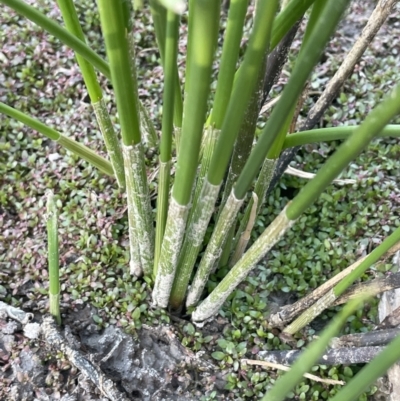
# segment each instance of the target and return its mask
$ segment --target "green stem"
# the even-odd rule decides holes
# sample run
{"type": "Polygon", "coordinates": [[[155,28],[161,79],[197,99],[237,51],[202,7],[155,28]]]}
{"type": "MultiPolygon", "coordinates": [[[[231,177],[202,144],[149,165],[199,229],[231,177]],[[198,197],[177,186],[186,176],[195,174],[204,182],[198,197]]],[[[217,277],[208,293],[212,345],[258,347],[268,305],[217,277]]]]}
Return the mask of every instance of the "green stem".
{"type": "MultiPolygon", "coordinates": [[[[77,53],[76,58],[81,70],[84,81],[87,88],[100,130],[103,136],[110,159],[118,184],[121,188],[125,188],[125,176],[123,164],[123,159],[121,147],[118,139],[113,127],[110,117],[103,99],[102,91],[97,79],[93,66],[77,53]]],[[[86,44],[85,39],[76,11],[74,4],[72,0],[57,0],[59,6],[67,29],[86,44]]],[[[146,126],[146,132],[149,131],[146,126]]]]}
{"type": "MultiPolygon", "coordinates": [[[[262,206],[265,202],[266,194],[274,173],[277,159],[270,159],[266,158],[261,169],[257,180],[255,186],[254,191],[257,197],[258,201],[256,209],[256,216],[258,215],[262,206]]],[[[252,213],[254,202],[252,198],[246,208],[244,215],[240,223],[239,228],[236,233],[233,245],[233,249],[235,249],[243,233],[248,225],[252,213]]],[[[239,258],[232,256],[232,260],[228,264],[232,266],[236,263],[239,258]]],[[[242,256],[239,251],[236,252],[242,256]]]]}
{"type": "Polygon", "coordinates": [[[65,136],[37,120],[1,102],[0,103],[0,112],[5,114],[21,122],[42,134],[48,138],[57,142],[66,149],[71,152],[90,163],[92,165],[104,173],[110,176],[114,175],[113,169],[111,165],[108,161],[91,150],[84,145],[79,143],[72,139],[65,136]]]}
{"type": "MultiPolygon", "coordinates": [[[[192,317],[194,321],[203,321],[217,312],[225,300],[236,287],[247,275],[257,263],[282,236],[300,215],[321,193],[349,162],[365,148],[373,137],[378,134],[393,117],[400,112],[400,83],[367,117],[364,122],[353,134],[328,160],[316,175],[286,207],[274,221],[264,232],[208,297],[195,311],[192,317]]],[[[327,297],[334,295],[333,291],[327,297]]]]}
{"type": "Polygon", "coordinates": [[[112,79],[116,100],[118,113],[121,126],[122,138],[124,145],[129,146],[140,143],[141,139],[138,107],[136,85],[133,79],[129,49],[129,44],[127,31],[128,29],[124,9],[121,1],[110,2],[106,0],[98,0],[99,10],[103,34],[106,45],[106,50],[110,65],[112,79]]]}
{"type": "MultiPolygon", "coordinates": [[[[250,211],[249,216],[246,220],[246,225],[243,230],[240,231],[240,234],[237,234],[237,244],[236,248],[229,261],[229,267],[234,266],[240,259],[243,255],[250,240],[251,236],[252,229],[253,229],[256,217],[258,205],[258,197],[255,192],[253,192],[251,202],[248,206],[248,208],[251,203],[251,207],[250,211]]],[[[225,262],[220,264],[223,266],[226,264],[225,262]]]]}
{"type": "Polygon", "coordinates": [[[158,144],[158,136],[147,110],[138,99],[139,104],[140,120],[140,131],[142,135],[142,139],[148,148],[156,148],[158,144]]]}
{"type": "MultiPolygon", "coordinates": [[[[252,149],[259,112],[261,107],[265,77],[265,73],[267,68],[267,58],[265,58],[259,72],[257,87],[252,96],[249,103],[236,140],[231,160],[228,176],[225,182],[223,195],[220,210],[224,207],[226,200],[230,194],[233,186],[247,161],[252,149]]],[[[219,262],[221,266],[226,266],[231,256],[231,250],[235,248],[235,243],[238,239],[238,235],[234,240],[235,228],[235,224],[233,224],[231,229],[228,231],[228,235],[224,242],[225,243],[222,255],[219,262]]],[[[246,227],[247,220],[242,228],[246,227]]],[[[251,215],[249,213],[247,217],[251,215]]]]}
{"type": "MultiPolygon", "coordinates": [[[[138,116],[140,123],[140,134],[141,146],[136,146],[138,150],[135,156],[135,160],[138,170],[135,174],[138,181],[134,189],[139,191],[137,201],[140,202],[137,206],[139,211],[143,211],[146,215],[142,216],[141,222],[146,225],[143,227],[138,227],[139,231],[145,231],[148,236],[147,241],[151,246],[151,250],[141,251],[141,257],[148,252],[152,252],[154,245],[154,232],[152,212],[148,187],[146,169],[144,150],[145,144],[149,147],[155,147],[158,138],[153,125],[146,109],[140,101],[138,93],[137,80],[136,58],[135,49],[135,31],[129,27],[130,31],[128,35],[129,59],[131,78],[133,89],[133,97],[136,104],[136,109],[138,112],[138,116]]],[[[150,269],[145,268],[146,274],[150,274],[150,269]]],[[[143,265],[148,266],[147,262],[143,265]]]]}
{"type": "MultiPolygon", "coordinates": [[[[292,133],[293,129],[290,128],[294,118],[295,118],[294,125],[296,125],[296,121],[304,99],[304,92],[307,92],[307,85],[305,85],[303,92],[299,97],[296,103],[292,105],[290,109],[287,113],[286,121],[282,126],[279,132],[268,153],[267,157],[271,159],[278,159],[282,151],[282,146],[287,135],[292,133]]],[[[300,55],[304,50],[304,49],[310,38],[311,33],[317,24],[319,18],[325,7],[328,3],[324,0],[316,0],[313,5],[310,17],[308,21],[306,29],[299,53],[300,55]]]]}
{"type": "Polygon", "coordinates": [[[138,244],[140,253],[140,260],[144,274],[151,275],[153,268],[154,244],[154,230],[143,150],[141,140],[139,106],[134,60],[134,47],[129,32],[129,12],[125,7],[129,5],[120,0],[113,2],[106,0],[98,0],[100,17],[107,55],[109,60],[112,79],[121,127],[125,173],[127,186],[129,223],[135,225],[130,231],[130,240],[131,246],[136,252],[138,244]],[[131,236],[136,234],[137,238],[131,236]]]}
{"type": "Polygon", "coordinates": [[[197,170],[200,147],[207,105],[207,100],[210,88],[211,70],[218,34],[220,2],[215,0],[201,0],[191,3],[190,14],[195,14],[197,18],[189,18],[189,36],[188,40],[193,46],[189,52],[187,62],[191,72],[187,77],[186,86],[190,86],[190,90],[185,98],[184,115],[177,166],[171,202],[168,213],[168,217],[163,241],[153,297],[155,303],[162,307],[167,305],[177,266],[179,252],[184,236],[194,181],[197,170]]]}
{"type": "Polygon", "coordinates": [[[317,25],[321,14],[323,10],[326,5],[326,1],[324,0],[315,0],[312,9],[307,25],[304,35],[302,43],[302,47],[304,47],[304,44],[308,41],[313,30],[317,25]]]}
{"type": "MultiPolygon", "coordinates": [[[[258,74],[268,49],[272,25],[275,14],[278,4],[277,0],[259,2],[258,4],[254,26],[240,71],[238,72],[233,90],[222,127],[220,136],[212,159],[208,176],[208,181],[214,185],[220,185],[224,177],[226,169],[230,160],[234,144],[247,108],[254,90],[257,84],[258,74]]],[[[242,196],[237,199],[243,199],[244,195],[242,196]]]]}
{"type": "Polygon", "coordinates": [[[308,9],[314,2],[316,0],[291,0],[287,6],[279,13],[274,22],[271,38],[271,51],[275,48],[282,39],[290,29],[304,14],[308,9]]]}
{"type": "Polygon", "coordinates": [[[162,243],[165,231],[168,209],[168,205],[170,181],[171,161],[163,162],[160,159],[159,169],[160,167],[159,176],[158,190],[157,203],[157,222],[156,227],[155,250],[153,273],[154,276],[156,276],[158,267],[159,259],[161,252],[162,243]]]}
{"type": "Polygon", "coordinates": [[[44,29],[46,31],[58,38],[63,43],[72,48],[75,52],[79,54],[109,79],[111,77],[109,68],[106,62],[83,42],[58,24],[44,15],[33,7],[20,0],[0,0],[0,2],[6,5],[44,29]]]}
{"type": "Polygon", "coordinates": [[[135,226],[129,231],[130,235],[131,250],[131,270],[133,270],[133,265],[137,260],[137,254],[132,254],[139,249],[141,266],[145,274],[149,276],[153,273],[154,241],[154,230],[149,196],[148,192],[146,171],[143,156],[142,144],[132,146],[123,145],[122,148],[124,157],[127,186],[127,190],[129,223],[135,226]]]}
{"type": "Polygon", "coordinates": [[[135,33],[130,27],[127,29],[131,29],[128,35],[128,40],[129,56],[131,75],[131,80],[133,84],[133,93],[135,100],[137,109],[139,114],[141,141],[149,147],[156,147],[158,140],[157,134],[150,118],[146,109],[140,101],[138,96],[137,83],[136,57],[135,50],[135,33]]]}
{"type": "Polygon", "coordinates": [[[153,291],[153,301],[155,305],[163,308],[167,307],[175,275],[179,253],[185,229],[185,225],[189,209],[188,206],[180,206],[173,197],[170,202],[166,227],[162,247],[161,253],[157,270],[157,274],[153,291]]]}
{"type": "Polygon", "coordinates": [[[247,10],[248,0],[231,0],[228,16],[227,26],[225,31],[224,42],[220,61],[218,78],[212,113],[210,123],[214,123],[217,129],[221,128],[229,101],[233,84],[243,31],[243,27],[247,10]]]}
{"type": "Polygon", "coordinates": [[[205,131],[203,139],[204,140],[202,145],[204,148],[202,152],[200,169],[197,177],[196,184],[193,196],[192,202],[192,206],[189,213],[188,224],[190,225],[194,212],[197,208],[197,204],[201,194],[206,176],[209,169],[210,164],[211,160],[217,141],[220,131],[209,126],[205,131]]]}
{"type": "MultiPolygon", "coordinates": [[[[196,322],[201,322],[216,314],[224,302],[237,286],[248,274],[252,270],[256,264],[281,238],[284,234],[295,222],[288,219],[286,215],[286,207],[281,212],[270,225],[261,235],[239,261],[228,273],[213,291],[195,310],[192,315],[192,320],[196,322]]],[[[192,285],[194,289],[195,278],[192,285]]]]}
{"type": "MultiPolygon", "coordinates": [[[[165,54],[166,30],[167,12],[165,8],[160,4],[158,0],[150,0],[150,7],[155,30],[158,47],[160,52],[161,61],[164,66],[165,54]]],[[[174,123],[175,127],[182,127],[183,104],[182,99],[181,87],[180,82],[178,71],[176,71],[174,79],[175,84],[174,97],[174,123]]]]}
{"type": "Polygon", "coordinates": [[[174,82],[174,78],[177,72],[177,58],[179,19],[177,15],[171,11],[167,12],[167,27],[165,49],[164,74],[163,110],[162,131],[160,145],[160,165],[159,182],[157,204],[157,223],[155,251],[154,266],[153,272],[156,276],[158,262],[167,219],[169,190],[172,140],[174,109],[174,93],[175,87],[174,82]]]}
{"type": "MultiPolygon", "coordinates": [[[[243,63],[237,77],[218,141],[211,162],[207,179],[209,183],[216,186],[221,184],[232,153],[233,147],[237,143],[233,168],[226,185],[223,201],[229,196],[231,186],[235,177],[235,167],[239,169],[251,149],[251,138],[255,130],[256,117],[253,113],[257,108],[252,106],[258,104],[259,96],[254,89],[262,82],[263,72],[262,66],[265,65],[265,59],[268,49],[272,23],[277,6],[277,2],[261,2],[257,8],[255,23],[243,63]],[[243,134],[241,138],[237,140],[239,132],[243,134]]],[[[222,247],[226,242],[227,236],[232,231],[230,226],[229,229],[221,231],[226,237],[219,235],[215,237],[215,243],[222,247]]],[[[213,267],[207,265],[202,268],[208,274],[213,267]]],[[[233,225],[233,218],[230,214],[229,225],[233,225]]],[[[215,260],[219,260],[220,252],[218,252],[218,256],[215,260]]],[[[212,260],[207,257],[206,261],[212,260]]],[[[243,199],[244,195],[240,198],[235,199],[243,199]]],[[[209,250],[214,248],[210,246],[209,250]]]]}
{"type": "Polygon", "coordinates": [[[181,133],[182,131],[180,127],[175,126],[174,130],[175,148],[176,152],[176,156],[179,157],[180,145],[181,133]]]}
{"type": "Polygon", "coordinates": [[[48,248],[49,283],[50,314],[54,317],[58,325],[61,325],[60,304],[59,261],[58,229],[57,224],[57,207],[54,198],[53,192],[49,190],[46,194],[47,196],[47,226],[48,248]]]}
{"type": "Polygon", "coordinates": [[[160,145],[160,158],[161,162],[166,163],[171,160],[172,135],[173,129],[174,103],[174,93],[175,91],[174,78],[177,72],[177,57],[178,45],[179,23],[179,19],[177,15],[171,11],[168,11],[167,16],[167,24],[165,50],[164,73],[163,111],[162,130],[160,145]]]}
{"type": "Polygon", "coordinates": [[[189,0],[188,3],[189,7],[188,8],[188,32],[186,44],[186,63],[185,74],[184,97],[186,102],[186,95],[189,91],[189,85],[191,81],[190,77],[191,67],[191,61],[193,57],[192,50],[194,47],[192,43],[195,37],[195,36],[191,34],[192,27],[194,26],[195,12],[195,4],[197,0],[189,0]]]}
{"type": "Polygon", "coordinates": [[[192,205],[187,223],[188,229],[186,233],[184,242],[178,262],[177,271],[170,299],[174,309],[178,310],[181,306],[187,287],[188,281],[202,244],[207,227],[213,211],[213,206],[217,197],[219,192],[219,188],[212,186],[205,181],[205,179],[219,133],[219,131],[209,126],[206,130],[204,149],[200,170],[197,179],[196,186],[194,191],[192,205]]]}
{"type": "Polygon", "coordinates": [[[174,310],[179,310],[183,302],[191,275],[195,263],[200,249],[214,209],[214,204],[219,192],[220,187],[210,184],[206,181],[203,186],[193,217],[184,241],[180,254],[180,258],[178,264],[178,269],[171,292],[170,304],[174,310]]]}
{"type": "MultiPolygon", "coordinates": [[[[93,66],[77,53],[76,58],[82,73],[83,78],[89,94],[92,103],[96,103],[102,99],[102,91],[97,79],[93,66]]],[[[86,43],[85,37],[80,24],[73,1],[71,0],[57,0],[67,30],[83,42],[86,43]]],[[[121,164],[122,162],[122,156],[121,158],[121,164]]]]}
{"type": "MultiPolygon", "coordinates": [[[[229,295],[247,275],[255,265],[281,237],[300,215],[321,193],[349,162],[365,148],[373,137],[378,134],[393,117],[400,112],[400,83],[369,115],[364,122],[324,165],[313,180],[308,183],[294,199],[280,214],[258,239],[249,250],[239,261],[208,297],[194,312],[192,317],[194,321],[202,321],[215,314],[229,295]]],[[[329,10],[329,6],[324,10],[324,14],[329,10]]],[[[328,4],[338,5],[338,2],[328,4]]],[[[312,32],[313,37],[316,31],[312,32]]],[[[345,2],[341,4],[343,8],[345,2]]]]}
{"type": "MultiPolygon", "coordinates": [[[[252,95],[244,116],[234,147],[233,153],[231,158],[228,176],[224,184],[224,191],[219,209],[221,211],[225,205],[226,199],[230,196],[233,186],[247,161],[253,146],[255,133],[258,117],[262,103],[263,90],[267,65],[267,57],[265,56],[258,74],[256,89],[252,95]]],[[[233,247],[235,228],[234,223],[228,232],[227,237],[224,241],[225,245],[219,262],[220,266],[227,266],[233,247]]]]}
{"type": "Polygon", "coordinates": [[[132,0],[132,6],[135,11],[138,10],[139,10],[143,9],[144,3],[143,5],[143,0],[132,0]]]}
{"type": "MultiPolygon", "coordinates": [[[[242,198],[249,188],[276,138],[281,131],[286,121],[288,110],[292,109],[298,100],[310,73],[319,59],[320,55],[341,17],[350,0],[338,0],[334,2],[328,2],[319,20],[318,25],[314,28],[310,38],[299,55],[289,80],[280,98],[263,130],[261,135],[246,164],[239,177],[235,187],[235,194],[238,198],[242,198]]],[[[284,13],[290,6],[292,2],[285,8],[284,13]]]]}
{"type": "Polygon", "coordinates": [[[227,266],[230,258],[231,254],[233,248],[232,247],[235,231],[237,220],[236,222],[236,218],[233,222],[232,226],[227,235],[227,237],[224,241],[224,245],[223,247],[221,256],[218,262],[218,266],[214,266],[214,270],[218,269],[218,268],[227,266]]]}
{"type": "Polygon", "coordinates": [[[296,103],[287,113],[287,117],[281,129],[272,145],[266,157],[269,159],[277,160],[282,152],[282,147],[286,137],[290,135],[289,130],[295,112],[297,107],[296,103]]]}
{"type": "Polygon", "coordinates": [[[232,190],[232,188],[247,161],[253,146],[258,117],[261,106],[265,74],[267,63],[265,58],[259,71],[256,89],[252,95],[248,105],[236,139],[229,169],[228,176],[224,184],[224,192],[219,210],[221,210],[232,190]]]}
{"type": "Polygon", "coordinates": [[[125,188],[125,174],[124,170],[123,157],[121,148],[120,143],[115,132],[105,103],[103,99],[102,99],[95,103],[92,102],[92,106],[94,110],[98,124],[100,128],[114,172],[116,178],[120,188],[125,188]]]}
{"type": "Polygon", "coordinates": [[[190,88],[186,95],[184,106],[184,115],[180,143],[180,148],[185,151],[179,152],[173,196],[180,205],[185,205],[189,203],[193,184],[198,164],[198,158],[207,106],[207,100],[210,88],[211,70],[218,34],[219,0],[202,0],[193,2],[193,9],[189,11],[197,16],[192,19],[193,25],[189,27],[189,41],[193,47],[189,54],[188,64],[191,66],[187,84],[190,88]]]}
{"type": "MultiPolygon", "coordinates": [[[[283,146],[283,149],[314,143],[333,141],[346,139],[353,134],[354,131],[360,127],[358,126],[338,126],[340,127],[323,128],[304,131],[292,134],[286,136],[283,146]]],[[[375,136],[379,137],[400,137],[400,125],[387,125],[375,136]]]]}
{"type": "Polygon", "coordinates": [[[233,224],[236,220],[237,213],[243,203],[243,199],[239,200],[235,198],[234,194],[231,191],[231,195],[228,198],[221,214],[214,229],[212,236],[203,255],[189,291],[186,303],[187,307],[196,305],[200,298],[209,276],[214,266],[221,255],[221,251],[228,233],[233,224]]]}
{"type": "Polygon", "coordinates": [[[183,0],[158,0],[160,3],[161,4],[170,11],[177,14],[181,14],[185,11],[186,7],[185,1],[183,0]]]}

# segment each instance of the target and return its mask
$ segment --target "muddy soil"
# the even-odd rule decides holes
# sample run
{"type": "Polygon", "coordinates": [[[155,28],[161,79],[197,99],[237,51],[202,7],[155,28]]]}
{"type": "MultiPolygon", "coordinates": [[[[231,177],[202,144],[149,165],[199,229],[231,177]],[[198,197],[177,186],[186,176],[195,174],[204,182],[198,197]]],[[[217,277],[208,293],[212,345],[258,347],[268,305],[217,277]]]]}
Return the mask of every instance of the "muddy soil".
{"type": "MultiPolygon", "coordinates": [[[[133,335],[126,334],[122,330],[111,325],[102,331],[98,329],[91,317],[98,312],[93,307],[82,305],[73,310],[67,310],[63,318],[63,326],[59,331],[67,345],[72,349],[81,353],[88,362],[102,371],[127,400],[159,401],[166,400],[184,401],[189,400],[200,400],[204,394],[214,392],[221,398],[228,399],[228,392],[224,390],[225,382],[223,373],[201,352],[195,354],[181,345],[173,327],[169,326],[155,328],[145,327],[133,335]]],[[[49,344],[42,332],[39,338],[29,339],[21,323],[3,316],[0,320],[0,368],[2,372],[0,383],[0,400],[42,400],[61,400],[66,401],[107,400],[100,387],[95,386],[89,376],[72,365],[67,355],[49,344]]],[[[44,317],[36,313],[33,320],[40,324],[44,317]]],[[[29,312],[28,307],[23,310],[29,312]]]]}

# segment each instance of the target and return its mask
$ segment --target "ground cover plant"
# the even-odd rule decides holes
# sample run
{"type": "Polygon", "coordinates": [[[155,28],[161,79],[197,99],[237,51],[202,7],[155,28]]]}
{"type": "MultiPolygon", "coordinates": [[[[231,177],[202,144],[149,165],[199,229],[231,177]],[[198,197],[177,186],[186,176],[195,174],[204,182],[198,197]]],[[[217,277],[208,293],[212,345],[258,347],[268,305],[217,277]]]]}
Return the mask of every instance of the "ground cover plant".
{"type": "MultiPolygon", "coordinates": [[[[228,45],[226,55],[222,49],[220,71],[225,71],[218,80],[212,111],[209,117],[206,112],[213,57],[218,35],[219,4],[193,1],[192,8],[199,7],[199,19],[191,22],[189,12],[189,47],[187,53],[183,114],[176,83],[177,15],[154,2],[155,25],[165,72],[164,100],[160,154],[160,178],[158,187],[156,236],[154,241],[150,196],[147,189],[145,165],[140,133],[147,132],[147,141],[152,145],[154,134],[149,120],[137,99],[136,91],[140,84],[140,78],[132,77],[133,70],[124,29],[118,29],[130,23],[127,18],[121,25],[108,26],[112,12],[123,13],[123,9],[105,10],[103,29],[122,132],[124,158],[118,149],[118,141],[107,139],[114,166],[65,137],[58,138],[58,134],[2,104],[2,110],[41,131],[92,163],[104,172],[115,175],[122,188],[126,180],[129,223],[130,275],[112,277],[108,282],[129,280],[138,284],[134,297],[127,294],[123,299],[136,327],[141,314],[148,306],[144,304],[132,309],[132,299],[147,296],[136,277],[145,272],[145,280],[152,288],[154,279],[153,303],[162,307],[170,306],[172,311],[191,315],[198,323],[216,314],[229,295],[240,313],[242,292],[235,291],[236,287],[306,207],[374,135],[378,135],[398,111],[396,101],[389,99],[356,131],[347,144],[305,188],[265,231],[241,259],[241,251],[245,246],[235,244],[243,231],[246,236],[251,229],[248,224],[261,209],[275,162],[288,140],[293,147],[301,143],[301,136],[286,136],[305,83],[334,27],[334,10],[339,18],[345,7],[330,9],[321,4],[313,7],[297,63],[278,103],[259,134],[251,158],[259,163],[248,162],[241,173],[240,161],[245,161],[246,146],[237,140],[224,194],[218,201],[218,208],[213,224],[209,225],[220,186],[225,176],[237,133],[247,140],[247,154],[253,143],[260,99],[252,94],[263,78],[262,65],[269,48],[274,48],[292,26],[283,24],[285,14],[279,14],[272,25],[278,6],[277,2],[261,2],[255,16],[253,29],[236,78],[234,78],[241,37],[241,24],[224,41],[236,39],[236,46],[228,45]],[[260,178],[255,187],[256,196],[244,212],[238,233],[233,234],[229,225],[237,221],[237,214],[262,162],[264,162],[260,178]],[[228,243],[216,276],[221,282],[214,288],[215,279],[210,283],[205,300],[197,304],[224,243],[228,243]],[[175,125],[175,144],[178,157],[173,183],[172,198],[168,199],[171,162],[172,121],[175,125]],[[196,263],[197,271],[183,306],[191,271],[196,263]],[[193,195],[192,191],[200,152],[202,161],[193,195]],[[157,27],[157,17],[160,25],[167,21],[167,41],[162,38],[165,27],[157,27]],[[314,22],[322,19],[328,15],[332,27],[314,22]],[[106,29],[116,29],[117,45],[107,42],[115,37],[106,29]],[[310,61],[308,71],[301,57],[310,61]],[[235,176],[239,178],[230,195],[235,176]],[[215,230],[212,235],[206,230],[209,226],[215,230]],[[204,253],[199,261],[198,254],[202,247],[204,253]],[[271,23],[265,24],[265,15],[269,16],[271,23]],[[226,72],[223,65],[224,55],[227,60],[226,72]],[[128,168],[124,174],[122,159],[128,168]],[[319,25],[324,35],[315,30],[319,25]],[[218,93],[226,97],[218,101],[218,93]],[[192,208],[187,207],[192,196],[192,208]],[[215,20],[212,30],[209,22],[215,20]],[[230,260],[232,269],[227,273],[230,260]],[[136,127],[129,137],[131,127],[136,127]],[[201,151],[201,139],[205,145],[201,151]],[[166,219],[168,202],[170,209],[166,219]],[[260,36],[265,42],[258,43],[260,36]],[[203,43],[207,36],[210,42],[203,43]],[[344,159],[346,147],[349,151],[344,159]],[[237,53],[232,55],[233,47],[237,53]]],[[[110,133],[112,117],[108,120],[95,82],[92,92],[86,79],[91,100],[95,104],[96,114],[106,133],[110,133]]],[[[362,272],[398,240],[392,235],[361,268],[362,272]]],[[[85,48],[83,54],[106,75],[110,76],[107,65],[85,48]]],[[[240,9],[244,24],[247,10],[247,2],[231,2],[232,21],[240,9]]],[[[306,9],[284,8],[280,11],[294,16],[293,25],[306,9]]],[[[102,272],[96,271],[87,284],[96,292],[103,284],[96,279],[102,272]]],[[[89,246],[97,244],[97,233],[79,239],[89,246]]],[[[76,51],[81,44],[63,31],[64,37],[76,51]]],[[[213,355],[231,364],[230,352],[213,355]]],[[[105,302],[120,301],[119,294],[110,292],[105,302]]],[[[106,247],[103,254],[105,264],[114,256],[106,247]]],[[[151,312],[165,320],[169,317],[158,309],[151,312]]],[[[337,129],[332,139],[343,139],[341,132],[337,129]]],[[[385,134],[396,135],[397,129],[394,125],[385,134]]],[[[310,137],[318,141],[320,132],[313,131],[310,137]]],[[[338,297],[345,287],[342,283],[334,295],[338,297]]],[[[21,7],[20,2],[5,2],[11,5],[21,7]]],[[[99,307],[103,308],[104,302],[98,297],[99,307]]],[[[287,285],[292,286],[291,278],[287,276],[287,285]]],[[[83,262],[87,268],[91,256],[83,262]]],[[[88,291],[87,298],[97,296],[88,291]]],[[[221,342],[223,351],[229,346],[221,342]]],[[[301,3],[293,1],[288,7],[301,3]]],[[[261,302],[256,308],[263,310],[261,302]]],[[[274,254],[278,263],[280,255],[274,254]]],[[[87,74],[93,78],[93,70],[87,74]]],[[[192,332],[191,325],[185,331],[192,332]]],[[[77,207],[71,204],[70,211],[77,207]]]]}

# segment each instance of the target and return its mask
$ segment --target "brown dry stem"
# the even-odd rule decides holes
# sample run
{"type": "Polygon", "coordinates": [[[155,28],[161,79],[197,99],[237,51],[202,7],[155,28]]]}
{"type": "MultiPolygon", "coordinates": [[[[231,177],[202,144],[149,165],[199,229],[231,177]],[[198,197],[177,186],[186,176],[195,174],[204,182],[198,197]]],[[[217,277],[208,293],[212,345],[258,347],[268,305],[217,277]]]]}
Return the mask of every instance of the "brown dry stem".
{"type": "MultiPolygon", "coordinates": [[[[287,323],[293,320],[297,316],[311,306],[316,302],[352,271],[367,257],[365,256],[354,263],[342,271],[313,291],[309,294],[293,304],[284,306],[276,313],[270,316],[269,323],[274,327],[282,327],[287,323]]],[[[387,259],[400,249],[400,244],[395,244],[383,257],[387,259]]]]}
{"type": "MultiPolygon", "coordinates": [[[[242,359],[241,362],[243,364],[254,365],[258,365],[267,368],[277,369],[280,370],[289,371],[291,367],[284,365],[270,362],[255,360],[246,359],[242,359]]],[[[328,379],[324,379],[318,376],[307,373],[306,373],[302,376],[311,380],[328,384],[336,385],[337,384],[342,385],[346,384],[346,382],[338,380],[328,379]]]]}

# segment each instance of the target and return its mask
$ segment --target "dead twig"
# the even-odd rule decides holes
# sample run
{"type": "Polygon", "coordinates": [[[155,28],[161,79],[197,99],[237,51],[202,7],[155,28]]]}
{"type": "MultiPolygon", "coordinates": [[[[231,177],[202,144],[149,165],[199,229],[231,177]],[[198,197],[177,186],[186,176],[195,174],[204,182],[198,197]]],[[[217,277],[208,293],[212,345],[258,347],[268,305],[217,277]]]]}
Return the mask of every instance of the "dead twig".
{"type": "Polygon", "coordinates": [[[24,325],[31,321],[33,319],[33,315],[32,313],[28,313],[26,312],[21,309],[11,306],[1,301],[0,302],[0,316],[5,316],[18,321],[19,322],[24,325]]]}
{"type": "Polygon", "coordinates": [[[337,338],[333,338],[331,342],[331,348],[357,347],[384,345],[388,344],[390,342],[400,334],[400,327],[396,328],[381,330],[377,330],[365,333],[361,333],[345,335],[337,338]]]}
{"type": "Polygon", "coordinates": [[[93,382],[104,396],[113,401],[130,401],[127,397],[119,391],[113,382],[92,362],[85,358],[81,352],[70,347],[67,343],[65,339],[58,330],[53,318],[52,316],[47,316],[43,319],[42,328],[42,332],[45,339],[48,344],[55,349],[61,351],[66,355],[68,359],[76,368],[80,370],[82,374],[93,382]]]}
{"type": "MultiPolygon", "coordinates": [[[[367,257],[365,256],[354,263],[339,273],[303,298],[293,304],[284,306],[276,313],[269,317],[269,323],[274,327],[282,327],[287,323],[291,321],[301,313],[310,307],[352,271],[367,257]]],[[[391,256],[400,249],[400,244],[396,244],[383,256],[386,259],[391,256]]]]}
{"type": "MultiPolygon", "coordinates": [[[[331,349],[327,350],[319,359],[315,364],[332,365],[338,365],[343,364],[348,365],[353,364],[368,363],[377,355],[384,350],[385,346],[370,346],[368,347],[362,347],[331,349]]],[[[257,355],[260,359],[267,362],[288,365],[292,365],[299,357],[300,359],[303,351],[295,350],[289,351],[260,351],[257,355]]]]}
{"type": "MultiPolygon", "coordinates": [[[[289,371],[291,367],[280,364],[263,361],[256,360],[242,359],[241,362],[246,364],[253,365],[258,365],[269,368],[287,371],[289,371]]],[[[346,382],[338,380],[328,379],[324,379],[318,376],[307,373],[306,372],[303,376],[314,381],[335,385],[337,384],[342,385],[346,384],[346,382]]]]}
{"type": "Polygon", "coordinates": [[[297,124],[298,119],[303,106],[306,100],[309,95],[309,88],[310,84],[308,80],[307,82],[302,92],[302,93],[297,102],[291,122],[289,127],[288,134],[295,132],[297,124]]]}
{"type": "Polygon", "coordinates": [[[327,106],[331,103],[346,79],[347,79],[352,72],[355,66],[385,21],[395,5],[399,0],[379,0],[366,25],[357,39],[352,48],[343,61],[335,74],[328,83],[319,99],[311,109],[307,118],[314,121],[314,124],[320,119],[327,106]]]}
{"type": "Polygon", "coordinates": [[[21,309],[10,306],[5,303],[0,301],[0,315],[4,315],[19,322],[23,325],[25,335],[30,338],[37,338],[41,332],[45,341],[52,347],[58,351],[62,351],[67,356],[69,360],[85,377],[89,379],[95,384],[102,394],[112,401],[129,401],[129,399],[117,389],[114,383],[92,362],[87,359],[80,351],[76,350],[69,346],[63,335],[58,330],[58,328],[52,316],[45,316],[41,325],[37,323],[30,323],[33,317],[33,313],[27,313],[21,309]]]}
{"type": "Polygon", "coordinates": [[[385,317],[383,321],[379,324],[378,328],[390,328],[395,327],[400,325],[400,307],[398,307],[395,309],[389,314],[385,317]]]}
{"type": "MultiPolygon", "coordinates": [[[[378,31],[385,21],[398,0],[380,0],[377,4],[368,21],[349,53],[348,53],[337,71],[328,83],[319,99],[314,106],[310,109],[305,122],[301,126],[300,131],[312,129],[320,120],[327,108],[338,94],[341,87],[345,81],[352,72],[355,66],[359,61],[368,46],[372,41],[378,31]]],[[[274,175],[269,188],[269,192],[273,189],[295,155],[300,147],[293,147],[295,148],[286,149],[282,154],[277,164],[274,175]]]]}
{"type": "Polygon", "coordinates": [[[280,95],[277,96],[266,103],[263,106],[260,111],[260,115],[264,114],[266,112],[272,108],[280,99],[280,95]]]}
{"type": "Polygon", "coordinates": [[[341,295],[332,305],[333,306],[339,305],[347,302],[351,299],[355,298],[363,294],[367,294],[370,296],[374,296],[386,291],[392,290],[393,289],[400,288],[400,272],[391,274],[386,277],[376,279],[358,284],[352,286],[341,295]]]}
{"type": "MultiPolygon", "coordinates": [[[[316,174],[302,171],[290,166],[288,166],[284,173],[306,179],[312,179],[314,178],[316,174]]],[[[343,184],[355,184],[357,181],[354,179],[334,179],[333,181],[334,183],[343,184]]]]}
{"type": "Polygon", "coordinates": [[[293,304],[283,306],[280,311],[274,314],[269,317],[269,323],[274,327],[283,327],[287,323],[294,319],[294,318],[313,304],[323,295],[337,284],[341,280],[345,277],[359,265],[366,257],[365,256],[354,263],[341,272],[336,275],[306,296],[293,304]]]}

